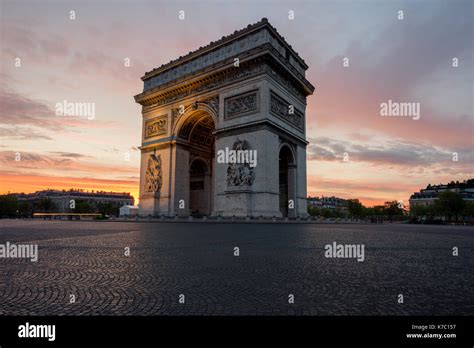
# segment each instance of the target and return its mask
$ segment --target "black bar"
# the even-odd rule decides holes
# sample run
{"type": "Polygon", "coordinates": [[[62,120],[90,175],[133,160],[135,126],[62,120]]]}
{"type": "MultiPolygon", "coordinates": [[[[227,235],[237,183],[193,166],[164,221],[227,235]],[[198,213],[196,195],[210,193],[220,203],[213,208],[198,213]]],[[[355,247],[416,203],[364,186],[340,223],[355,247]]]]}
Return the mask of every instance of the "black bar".
{"type": "Polygon", "coordinates": [[[0,317],[0,344],[2,348],[17,345],[28,345],[37,343],[51,345],[88,344],[113,345],[124,344],[134,346],[141,344],[249,344],[330,344],[349,345],[360,344],[430,346],[441,345],[472,347],[474,340],[473,331],[474,325],[473,317],[420,316],[412,317],[337,316],[327,317],[278,316],[274,317],[257,317],[189,316],[173,317],[169,316],[151,317],[105,317],[101,316],[87,317],[73,317],[67,316],[55,317],[23,316],[21,317],[0,317]],[[18,338],[19,326],[27,323],[39,325],[55,325],[55,342],[49,342],[47,338],[18,338]],[[456,334],[456,338],[407,338],[407,334],[413,333],[430,334],[456,334]],[[435,325],[431,329],[419,330],[423,326],[435,325]],[[418,329],[413,329],[412,325],[417,325],[418,329]]]}

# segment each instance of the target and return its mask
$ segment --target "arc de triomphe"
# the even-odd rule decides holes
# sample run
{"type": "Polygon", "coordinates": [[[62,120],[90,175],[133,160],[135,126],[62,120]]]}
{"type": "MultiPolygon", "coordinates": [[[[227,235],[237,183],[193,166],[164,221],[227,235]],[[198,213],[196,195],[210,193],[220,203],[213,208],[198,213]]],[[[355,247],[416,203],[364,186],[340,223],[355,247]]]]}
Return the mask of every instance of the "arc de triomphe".
{"type": "Polygon", "coordinates": [[[306,64],[270,23],[265,18],[256,23],[151,71],[143,75],[144,91],[135,96],[135,101],[142,105],[143,120],[140,180],[140,215],[171,215],[272,216],[307,216],[306,159],[305,114],[307,96],[313,94],[314,88],[305,78],[306,64]],[[248,163],[248,153],[255,154],[255,163],[248,163]],[[234,152],[240,160],[228,155],[234,152]]]}

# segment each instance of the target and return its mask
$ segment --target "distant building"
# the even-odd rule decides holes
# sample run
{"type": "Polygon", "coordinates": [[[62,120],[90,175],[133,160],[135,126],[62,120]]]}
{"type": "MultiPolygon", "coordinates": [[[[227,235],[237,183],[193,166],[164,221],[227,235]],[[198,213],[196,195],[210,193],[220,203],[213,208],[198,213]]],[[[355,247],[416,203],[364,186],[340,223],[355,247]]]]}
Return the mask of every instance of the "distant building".
{"type": "Polygon", "coordinates": [[[121,207],[120,206],[120,211],[119,216],[122,217],[135,217],[137,214],[138,216],[138,211],[139,207],[137,206],[125,205],[121,207]]]}
{"type": "Polygon", "coordinates": [[[416,192],[410,197],[409,202],[411,207],[419,205],[427,206],[433,204],[436,199],[438,199],[439,194],[446,191],[450,191],[458,193],[464,200],[469,201],[474,201],[474,179],[472,179],[462,182],[452,182],[448,184],[429,185],[424,189],[422,189],[418,192],[416,192]]]}
{"type": "Polygon", "coordinates": [[[318,197],[308,197],[308,205],[310,205],[321,209],[325,209],[336,210],[342,212],[348,212],[348,207],[347,200],[333,196],[329,197],[324,197],[324,196],[320,198],[318,197]]]}
{"type": "Polygon", "coordinates": [[[33,203],[46,199],[50,199],[55,206],[55,212],[70,212],[71,201],[77,202],[80,201],[85,201],[93,207],[96,207],[100,204],[110,204],[117,207],[120,207],[124,205],[128,205],[133,206],[134,202],[134,198],[129,193],[125,193],[98,191],[90,191],[76,190],[70,189],[72,190],[48,190],[38,191],[34,193],[26,194],[15,194],[19,201],[25,201],[29,203],[33,203]]]}

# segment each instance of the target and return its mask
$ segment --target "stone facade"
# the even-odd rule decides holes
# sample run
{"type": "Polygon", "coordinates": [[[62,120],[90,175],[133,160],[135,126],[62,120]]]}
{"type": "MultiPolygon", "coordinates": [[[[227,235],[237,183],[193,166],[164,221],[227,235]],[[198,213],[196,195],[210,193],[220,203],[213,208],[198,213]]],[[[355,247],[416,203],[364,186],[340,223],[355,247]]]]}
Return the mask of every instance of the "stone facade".
{"type": "Polygon", "coordinates": [[[142,105],[143,125],[141,153],[140,215],[161,215],[284,216],[307,216],[306,191],[306,160],[305,119],[306,97],[314,92],[314,88],[305,78],[306,64],[267,21],[263,20],[209,45],[143,75],[144,91],[135,97],[136,102],[142,105]],[[237,153],[256,152],[256,166],[247,163],[218,162],[216,154],[227,149],[237,153]]]}

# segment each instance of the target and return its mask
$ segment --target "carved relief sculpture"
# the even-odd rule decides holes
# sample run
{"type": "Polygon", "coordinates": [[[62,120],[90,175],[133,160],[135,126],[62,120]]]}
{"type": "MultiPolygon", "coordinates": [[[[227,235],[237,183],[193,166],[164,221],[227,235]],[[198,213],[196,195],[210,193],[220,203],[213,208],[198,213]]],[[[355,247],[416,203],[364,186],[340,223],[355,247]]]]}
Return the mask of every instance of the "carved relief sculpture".
{"type": "MultiPolygon", "coordinates": [[[[242,187],[251,186],[253,182],[255,177],[254,168],[250,167],[250,163],[229,163],[227,170],[227,175],[226,182],[229,187],[242,187]]],[[[247,141],[238,139],[233,145],[232,150],[239,151],[243,151],[251,149],[247,141]]]]}
{"type": "Polygon", "coordinates": [[[151,193],[159,192],[162,186],[162,161],[160,155],[153,154],[149,157],[148,161],[145,180],[145,191],[151,193]]]}
{"type": "Polygon", "coordinates": [[[287,122],[295,126],[300,129],[304,128],[303,127],[303,114],[298,110],[294,108],[292,113],[290,113],[290,104],[272,92],[271,91],[270,106],[270,112],[287,122]]]}
{"type": "Polygon", "coordinates": [[[253,91],[247,93],[227,98],[226,97],[225,104],[225,117],[232,117],[238,115],[250,113],[258,110],[258,98],[257,91],[253,91]]]}
{"type": "Polygon", "coordinates": [[[214,96],[204,101],[202,101],[206,104],[212,109],[216,116],[217,115],[219,114],[219,96],[214,96]]]}
{"type": "Polygon", "coordinates": [[[148,138],[167,133],[167,121],[166,116],[159,116],[161,117],[156,117],[145,122],[145,138],[148,138]]]}

